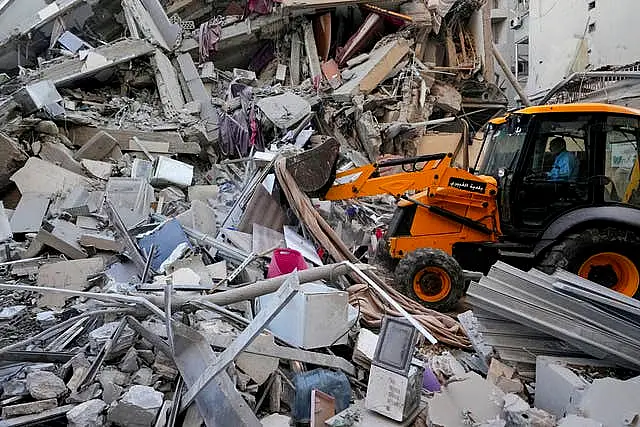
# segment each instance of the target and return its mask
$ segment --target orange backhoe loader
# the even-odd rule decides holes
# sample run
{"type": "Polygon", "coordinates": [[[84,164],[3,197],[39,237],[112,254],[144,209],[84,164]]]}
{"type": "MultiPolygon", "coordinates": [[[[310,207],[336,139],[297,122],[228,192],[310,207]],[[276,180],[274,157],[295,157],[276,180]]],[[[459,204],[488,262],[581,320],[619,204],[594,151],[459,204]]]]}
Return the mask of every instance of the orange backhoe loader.
{"type": "Polygon", "coordinates": [[[525,268],[536,267],[548,272],[560,267],[632,297],[640,298],[640,170],[638,164],[640,133],[640,110],[602,104],[567,104],[529,107],[492,121],[488,126],[480,156],[475,168],[468,170],[452,167],[452,154],[438,154],[378,163],[338,173],[324,196],[325,200],[338,200],[390,193],[398,198],[398,207],[390,224],[381,251],[396,261],[396,284],[401,291],[429,307],[443,311],[451,309],[466,290],[463,269],[484,272],[498,259],[525,268]],[[380,176],[380,168],[402,165],[405,171],[387,176],[380,176]]]}

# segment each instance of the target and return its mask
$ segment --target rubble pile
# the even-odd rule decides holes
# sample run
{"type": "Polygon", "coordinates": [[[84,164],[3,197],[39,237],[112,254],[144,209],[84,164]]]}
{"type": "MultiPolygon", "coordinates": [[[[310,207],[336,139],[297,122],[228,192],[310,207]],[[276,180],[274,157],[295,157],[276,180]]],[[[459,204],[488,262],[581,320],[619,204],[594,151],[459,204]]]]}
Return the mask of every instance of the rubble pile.
{"type": "MultiPolygon", "coordinates": [[[[236,2],[133,0],[59,0],[52,2],[11,2],[0,6],[0,137],[0,425],[142,426],[329,425],[458,425],[448,417],[463,413],[472,422],[510,423],[518,417],[554,424],[558,413],[529,407],[530,391],[506,365],[494,368],[487,381],[472,371],[474,342],[454,317],[427,309],[396,291],[374,265],[375,252],[396,206],[391,195],[336,202],[322,200],[323,192],[339,171],[389,158],[444,152],[453,152],[455,163],[468,168],[476,129],[507,104],[504,95],[485,77],[488,49],[482,35],[482,0],[375,2],[301,0],[236,2]],[[460,397],[478,400],[478,409],[460,406],[460,397]]],[[[623,387],[635,388],[636,380],[625,378],[623,387]]]]}

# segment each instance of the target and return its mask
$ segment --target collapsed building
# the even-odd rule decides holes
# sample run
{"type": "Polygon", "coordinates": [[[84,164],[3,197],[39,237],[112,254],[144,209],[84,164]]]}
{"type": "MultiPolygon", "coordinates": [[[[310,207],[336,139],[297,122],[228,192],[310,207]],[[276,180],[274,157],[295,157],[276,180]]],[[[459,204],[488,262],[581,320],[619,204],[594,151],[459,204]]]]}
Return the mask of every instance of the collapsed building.
{"type": "MultiPolygon", "coordinates": [[[[513,393],[531,397],[523,384],[531,380],[532,355],[481,351],[476,324],[496,316],[468,321],[427,309],[396,291],[382,272],[368,265],[395,207],[392,196],[336,203],[307,197],[338,169],[359,166],[387,157],[452,152],[457,165],[470,168],[481,146],[474,136],[486,120],[504,109],[508,101],[492,82],[493,54],[483,0],[388,1],[382,2],[304,0],[234,2],[133,0],[58,1],[4,2],[0,5],[0,124],[0,242],[0,261],[2,425],[92,425],[173,426],[287,425],[291,422],[320,425],[448,425],[533,418],[552,424],[572,411],[550,405],[534,408],[513,393]],[[468,392],[482,397],[471,413],[461,409],[468,392]],[[522,379],[498,362],[498,355],[522,370],[522,379]],[[487,380],[467,370],[491,372],[487,380]],[[310,158],[320,167],[305,171],[310,158]]],[[[554,342],[554,355],[593,356],[579,339],[570,339],[551,328],[540,340],[554,342]]],[[[480,284],[473,288],[478,310],[487,309],[480,284]]],[[[597,418],[601,414],[586,400],[580,414],[597,418]]],[[[620,387],[637,388],[637,380],[625,378],[620,387]]],[[[628,366],[627,352],[612,364],[628,366]]]]}

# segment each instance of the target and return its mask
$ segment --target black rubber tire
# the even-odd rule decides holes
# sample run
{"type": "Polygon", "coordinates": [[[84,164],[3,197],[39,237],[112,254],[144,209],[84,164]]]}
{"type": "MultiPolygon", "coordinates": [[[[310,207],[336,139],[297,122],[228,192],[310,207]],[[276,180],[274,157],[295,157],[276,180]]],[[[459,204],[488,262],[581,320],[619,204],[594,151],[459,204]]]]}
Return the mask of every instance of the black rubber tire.
{"type": "Polygon", "coordinates": [[[376,264],[382,267],[390,272],[393,272],[398,264],[398,259],[393,258],[390,254],[390,250],[389,239],[384,235],[378,242],[374,259],[376,264]]]}
{"type": "Polygon", "coordinates": [[[447,312],[452,310],[463,295],[465,286],[463,270],[454,258],[442,250],[430,248],[422,248],[409,253],[404,258],[400,260],[395,270],[395,280],[397,289],[405,295],[415,300],[430,309],[442,312],[447,312]],[[438,267],[445,271],[451,282],[450,290],[446,296],[436,302],[425,301],[419,297],[414,290],[413,283],[414,277],[426,267],[438,267]]]}
{"type": "MultiPolygon", "coordinates": [[[[610,227],[599,229],[588,229],[576,234],[569,235],[550,249],[538,266],[540,270],[548,274],[553,274],[556,269],[561,269],[577,274],[584,262],[594,255],[605,252],[611,252],[623,255],[633,262],[640,271],[640,237],[636,232],[610,227]]],[[[640,300],[640,287],[633,297],[640,300]]]]}

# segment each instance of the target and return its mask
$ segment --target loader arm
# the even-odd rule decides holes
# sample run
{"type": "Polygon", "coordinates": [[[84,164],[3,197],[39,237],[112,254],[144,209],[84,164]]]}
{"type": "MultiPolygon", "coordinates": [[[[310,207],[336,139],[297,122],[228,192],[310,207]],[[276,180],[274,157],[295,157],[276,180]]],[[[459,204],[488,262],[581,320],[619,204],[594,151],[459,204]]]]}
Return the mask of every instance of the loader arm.
{"type": "Polygon", "coordinates": [[[452,153],[441,153],[375,163],[341,172],[337,174],[333,185],[328,191],[324,198],[326,200],[343,200],[361,197],[389,194],[397,198],[409,191],[422,191],[443,176],[444,172],[451,167],[452,153]],[[409,170],[399,173],[386,176],[378,176],[379,171],[384,168],[393,166],[409,166],[409,170]],[[421,167],[417,166],[423,163],[421,167]]]}

